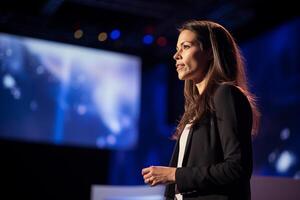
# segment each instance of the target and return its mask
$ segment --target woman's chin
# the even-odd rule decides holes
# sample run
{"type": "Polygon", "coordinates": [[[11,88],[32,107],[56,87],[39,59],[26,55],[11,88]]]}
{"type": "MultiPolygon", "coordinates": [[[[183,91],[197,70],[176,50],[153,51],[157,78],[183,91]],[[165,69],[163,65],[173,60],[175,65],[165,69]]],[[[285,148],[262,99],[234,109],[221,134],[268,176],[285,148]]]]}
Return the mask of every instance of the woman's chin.
{"type": "Polygon", "coordinates": [[[184,76],[181,76],[179,73],[178,76],[179,81],[180,80],[184,80],[184,76]]]}
{"type": "Polygon", "coordinates": [[[181,80],[186,80],[187,78],[186,74],[180,73],[178,73],[178,79],[181,80]]]}

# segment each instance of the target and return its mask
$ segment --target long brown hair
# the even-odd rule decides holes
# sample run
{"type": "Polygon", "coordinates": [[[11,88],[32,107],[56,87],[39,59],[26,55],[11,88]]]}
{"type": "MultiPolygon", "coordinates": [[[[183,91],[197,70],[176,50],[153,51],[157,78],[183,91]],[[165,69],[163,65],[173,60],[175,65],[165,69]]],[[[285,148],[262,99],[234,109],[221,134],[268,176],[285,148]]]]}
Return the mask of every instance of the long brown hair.
{"type": "Polygon", "coordinates": [[[187,22],[182,25],[179,31],[188,30],[193,32],[197,35],[197,39],[204,51],[211,49],[213,57],[204,78],[206,85],[201,95],[199,93],[195,83],[191,80],[185,80],[184,87],[184,96],[185,98],[184,113],[180,120],[172,139],[178,139],[187,123],[191,123],[194,125],[202,120],[205,114],[213,112],[214,108],[213,103],[213,94],[217,86],[225,83],[233,85],[239,88],[246,96],[251,106],[253,119],[252,131],[252,135],[256,134],[258,130],[259,124],[260,113],[256,104],[255,96],[249,91],[248,83],[246,75],[244,61],[239,48],[232,35],[221,25],[211,21],[200,20],[200,21],[193,20],[187,22]]]}

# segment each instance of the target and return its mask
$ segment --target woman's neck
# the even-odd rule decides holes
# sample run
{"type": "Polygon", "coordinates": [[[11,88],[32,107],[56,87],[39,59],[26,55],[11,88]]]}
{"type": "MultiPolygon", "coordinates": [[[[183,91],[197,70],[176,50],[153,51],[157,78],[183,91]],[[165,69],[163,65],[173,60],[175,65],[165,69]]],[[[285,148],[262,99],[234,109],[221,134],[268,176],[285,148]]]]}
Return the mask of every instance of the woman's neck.
{"type": "Polygon", "coordinates": [[[202,94],[207,84],[207,79],[204,78],[203,80],[198,83],[196,83],[196,86],[200,95],[202,94]]]}

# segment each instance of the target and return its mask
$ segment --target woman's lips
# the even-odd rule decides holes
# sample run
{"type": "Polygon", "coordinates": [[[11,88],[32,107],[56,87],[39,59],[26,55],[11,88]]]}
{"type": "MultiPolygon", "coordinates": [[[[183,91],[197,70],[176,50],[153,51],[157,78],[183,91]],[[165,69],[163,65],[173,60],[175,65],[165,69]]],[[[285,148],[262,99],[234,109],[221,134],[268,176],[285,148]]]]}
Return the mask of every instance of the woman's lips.
{"type": "Polygon", "coordinates": [[[184,68],[185,65],[183,64],[177,64],[176,66],[176,70],[179,71],[184,68]]]}

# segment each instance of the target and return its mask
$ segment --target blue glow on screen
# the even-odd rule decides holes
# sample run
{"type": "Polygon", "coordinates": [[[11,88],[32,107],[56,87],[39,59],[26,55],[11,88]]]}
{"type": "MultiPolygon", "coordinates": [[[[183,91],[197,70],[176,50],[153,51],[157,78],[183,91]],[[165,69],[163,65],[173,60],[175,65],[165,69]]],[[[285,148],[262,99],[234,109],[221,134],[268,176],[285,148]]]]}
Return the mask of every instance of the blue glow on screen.
{"type": "Polygon", "coordinates": [[[0,137],[4,138],[69,145],[88,146],[113,149],[125,149],[132,148],[136,143],[138,135],[138,124],[140,104],[141,64],[140,58],[129,55],[59,43],[0,33],[0,65],[1,91],[0,137]]]}

